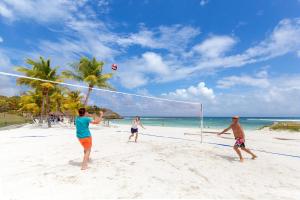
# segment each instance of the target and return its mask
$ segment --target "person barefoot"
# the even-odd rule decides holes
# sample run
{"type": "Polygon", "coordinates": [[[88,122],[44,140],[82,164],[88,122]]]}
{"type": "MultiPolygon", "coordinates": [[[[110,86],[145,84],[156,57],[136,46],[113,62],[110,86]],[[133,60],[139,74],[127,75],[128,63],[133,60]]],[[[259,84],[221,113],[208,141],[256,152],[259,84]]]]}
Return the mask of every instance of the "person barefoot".
{"type": "Polygon", "coordinates": [[[101,110],[100,113],[99,112],[100,116],[99,118],[97,115],[94,115],[94,120],[92,119],[93,115],[91,115],[87,113],[85,108],[81,108],[78,110],[79,116],[75,118],[77,119],[75,121],[76,127],[76,134],[79,141],[83,147],[84,149],[84,154],[82,163],[81,168],[81,170],[85,170],[88,168],[88,164],[91,150],[92,146],[92,137],[89,129],[89,125],[90,123],[95,124],[99,124],[101,121],[103,116],[103,112],[101,110]]]}
{"type": "Polygon", "coordinates": [[[232,129],[234,136],[236,141],[233,147],[237,154],[238,154],[240,161],[241,162],[245,161],[244,160],[242,156],[241,151],[240,152],[239,148],[244,151],[251,155],[253,160],[258,157],[248,149],[245,146],[245,136],[244,131],[242,127],[239,122],[239,116],[235,116],[233,117],[232,118],[232,123],[229,127],[225,129],[220,133],[217,134],[219,135],[223,134],[226,132],[231,129],[232,129]]]}
{"type": "Polygon", "coordinates": [[[129,142],[131,138],[135,135],[135,142],[137,142],[138,134],[138,125],[139,125],[144,129],[145,129],[141,122],[139,115],[138,117],[137,115],[133,121],[132,120],[131,135],[129,137],[128,142],[129,142]]]}

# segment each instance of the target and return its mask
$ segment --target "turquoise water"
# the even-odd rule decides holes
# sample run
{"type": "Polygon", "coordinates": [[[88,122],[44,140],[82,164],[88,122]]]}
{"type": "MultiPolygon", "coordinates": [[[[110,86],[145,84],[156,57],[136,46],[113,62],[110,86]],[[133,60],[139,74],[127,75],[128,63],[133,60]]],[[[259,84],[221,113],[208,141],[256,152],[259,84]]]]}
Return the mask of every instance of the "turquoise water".
{"type": "MultiPolygon", "coordinates": [[[[192,117],[142,117],[141,119],[143,124],[146,126],[148,125],[155,126],[178,127],[200,127],[200,118],[192,117]]],[[[266,125],[270,125],[274,122],[279,121],[300,121],[300,117],[296,118],[292,117],[287,118],[283,117],[246,117],[241,117],[240,122],[245,129],[251,130],[258,129],[266,125]]],[[[231,122],[231,117],[204,117],[203,124],[205,128],[220,128],[220,129],[228,127],[231,122]]],[[[121,120],[114,120],[113,123],[118,124],[131,124],[133,117],[126,117],[121,120]]]]}

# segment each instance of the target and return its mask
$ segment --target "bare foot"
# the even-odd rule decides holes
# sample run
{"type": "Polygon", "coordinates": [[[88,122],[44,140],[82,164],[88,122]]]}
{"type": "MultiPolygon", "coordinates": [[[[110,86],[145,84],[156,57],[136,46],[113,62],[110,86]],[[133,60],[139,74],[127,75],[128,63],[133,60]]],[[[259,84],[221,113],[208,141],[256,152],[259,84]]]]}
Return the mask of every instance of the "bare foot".
{"type": "Polygon", "coordinates": [[[83,165],[81,168],[81,170],[85,170],[89,168],[88,167],[87,165],[83,165]]]}
{"type": "Polygon", "coordinates": [[[244,161],[243,157],[242,159],[241,157],[240,162],[243,163],[244,161]]]}
{"type": "Polygon", "coordinates": [[[254,155],[252,156],[252,160],[254,160],[258,157],[255,155],[254,155]]]}

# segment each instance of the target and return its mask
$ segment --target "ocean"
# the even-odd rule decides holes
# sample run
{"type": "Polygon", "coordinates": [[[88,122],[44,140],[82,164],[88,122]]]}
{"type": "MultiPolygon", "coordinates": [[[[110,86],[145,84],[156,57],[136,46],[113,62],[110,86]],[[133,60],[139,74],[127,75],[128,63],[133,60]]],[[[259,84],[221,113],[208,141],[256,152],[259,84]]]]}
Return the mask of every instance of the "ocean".
{"type": "MultiPolygon", "coordinates": [[[[145,126],[149,125],[154,126],[179,127],[191,127],[195,128],[200,127],[200,118],[194,117],[141,117],[142,122],[145,126]]],[[[252,130],[258,129],[264,126],[270,125],[274,122],[283,121],[300,121],[300,117],[241,117],[240,122],[245,129],[252,130]]],[[[222,129],[228,127],[231,122],[231,117],[204,117],[203,124],[204,128],[215,128],[222,129]]],[[[125,117],[124,119],[118,120],[113,120],[112,123],[117,124],[131,124],[133,117],[125,117]]]]}

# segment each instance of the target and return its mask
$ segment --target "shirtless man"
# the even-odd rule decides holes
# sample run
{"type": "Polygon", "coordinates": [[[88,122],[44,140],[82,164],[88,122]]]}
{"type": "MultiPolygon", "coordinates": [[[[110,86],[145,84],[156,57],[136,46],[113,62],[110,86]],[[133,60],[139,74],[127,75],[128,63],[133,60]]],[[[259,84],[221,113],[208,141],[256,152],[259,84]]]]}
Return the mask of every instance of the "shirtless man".
{"type": "Polygon", "coordinates": [[[232,116],[232,123],[229,127],[225,129],[220,133],[218,135],[224,134],[226,132],[231,129],[232,129],[234,136],[236,141],[234,147],[233,147],[236,152],[238,155],[240,159],[240,162],[243,162],[244,160],[242,156],[241,151],[240,152],[239,148],[244,151],[248,153],[252,156],[252,159],[254,159],[258,157],[250,151],[250,150],[245,147],[245,136],[244,131],[240,124],[239,123],[239,118],[238,116],[234,116],[233,118],[232,116]]]}
{"type": "Polygon", "coordinates": [[[132,122],[131,132],[131,136],[130,134],[128,141],[129,142],[131,138],[135,135],[135,143],[137,142],[138,134],[138,125],[142,127],[144,129],[146,128],[142,125],[141,120],[139,116],[136,116],[132,122]]]}

